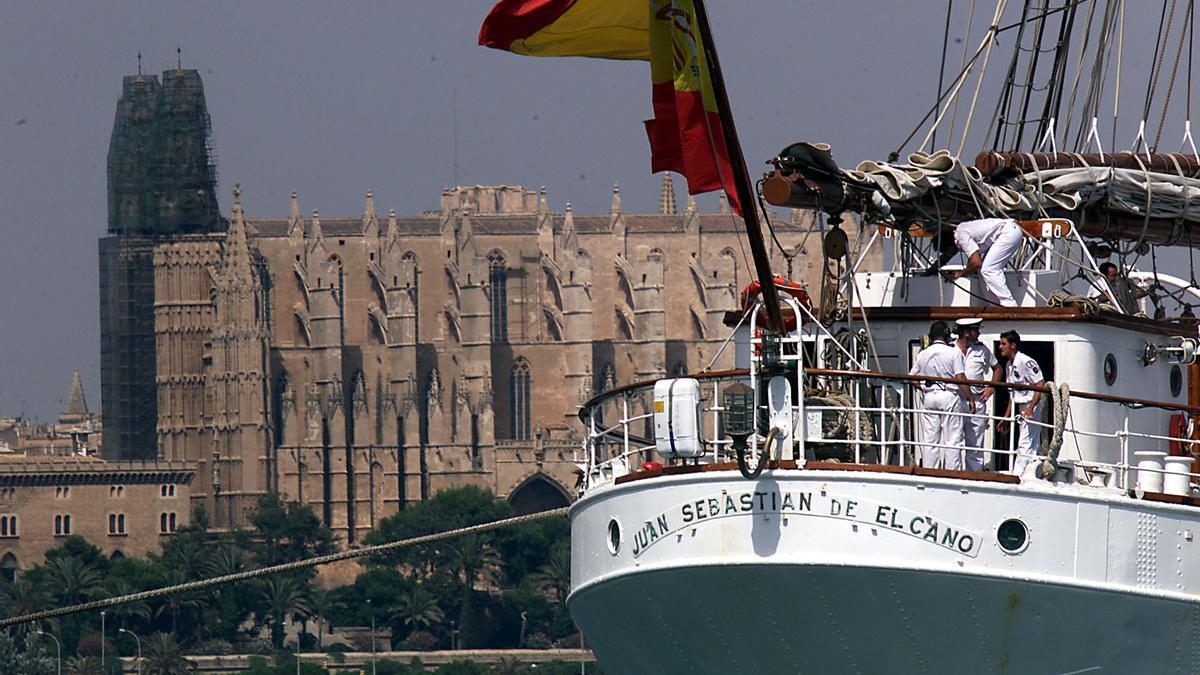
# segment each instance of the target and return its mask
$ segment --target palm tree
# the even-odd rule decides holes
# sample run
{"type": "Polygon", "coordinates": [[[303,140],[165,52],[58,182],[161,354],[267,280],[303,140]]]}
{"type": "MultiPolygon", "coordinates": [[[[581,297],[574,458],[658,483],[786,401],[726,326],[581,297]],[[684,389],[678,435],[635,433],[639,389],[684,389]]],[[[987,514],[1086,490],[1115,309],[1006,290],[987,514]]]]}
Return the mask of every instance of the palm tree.
{"type": "Polygon", "coordinates": [[[553,594],[560,604],[564,602],[570,590],[570,549],[564,546],[554,547],[551,552],[547,562],[541,566],[533,573],[532,578],[540,592],[553,594]]]}
{"type": "MultiPolygon", "coordinates": [[[[204,607],[207,599],[201,591],[174,592],[166,596],[164,601],[155,609],[154,616],[158,618],[165,614],[169,614],[171,621],[171,633],[176,634],[179,622],[179,616],[184,610],[204,607]]],[[[184,583],[188,580],[182,570],[173,569],[167,574],[166,585],[174,585],[184,583]]]]}
{"type": "Polygon", "coordinates": [[[409,632],[431,628],[443,622],[445,617],[443,612],[432,595],[419,586],[415,586],[409,591],[401,595],[392,609],[396,617],[409,632]]]}
{"type": "Polygon", "coordinates": [[[285,617],[290,614],[302,613],[310,611],[307,586],[295,577],[283,576],[269,578],[262,588],[262,596],[270,622],[271,638],[275,648],[283,648],[283,630],[285,617]]]}
{"type": "Polygon", "coordinates": [[[96,598],[103,593],[103,574],[93,565],[85,563],[72,556],[56,557],[44,567],[44,584],[53,598],[62,606],[77,604],[96,598]]]}
{"type": "MultiPolygon", "coordinates": [[[[12,617],[31,613],[45,608],[49,603],[50,599],[40,586],[34,583],[28,575],[18,576],[14,581],[0,583],[0,615],[12,617]]],[[[33,624],[23,624],[16,627],[17,632],[22,632],[31,628],[33,624]]]]}
{"type": "Polygon", "coordinates": [[[323,650],[323,632],[325,617],[333,608],[333,599],[327,590],[320,589],[313,589],[310,594],[309,600],[310,610],[310,616],[317,622],[318,636],[318,650],[323,650]]]}
{"type": "MultiPolygon", "coordinates": [[[[128,627],[135,620],[148,620],[152,614],[152,610],[148,602],[143,600],[114,605],[107,610],[112,619],[114,628],[128,627]]],[[[109,584],[108,589],[110,596],[121,596],[133,594],[139,590],[125,579],[117,579],[109,584]]]]}
{"type": "Polygon", "coordinates": [[[98,657],[92,656],[74,656],[65,661],[65,672],[69,675],[104,675],[104,671],[102,666],[98,657]]]}
{"type": "Polygon", "coordinates": [[[186,536],[172,540],[160,560],[167,567],[181,571],[188,580],[202,578],[211,565],[211,549],[195,536],[186,536]]]}
{"type": "Polygon", "coordinates": [[[198,667],[184,656],[180,646],[171,635],[163,633],[155,633],[145,638],[145,649],[141,672],[150,675],[176,675],[196,671],[198,667]]]}
{"type": "Polygon", "coordinates": [[[498,585],[503,569],[503,562],[499,553],[486,538],[476,535],[465,535],[457,538],[449,547],[450,563],[461,581],[472,589],[479,580],[487,587],[498,585]]]}

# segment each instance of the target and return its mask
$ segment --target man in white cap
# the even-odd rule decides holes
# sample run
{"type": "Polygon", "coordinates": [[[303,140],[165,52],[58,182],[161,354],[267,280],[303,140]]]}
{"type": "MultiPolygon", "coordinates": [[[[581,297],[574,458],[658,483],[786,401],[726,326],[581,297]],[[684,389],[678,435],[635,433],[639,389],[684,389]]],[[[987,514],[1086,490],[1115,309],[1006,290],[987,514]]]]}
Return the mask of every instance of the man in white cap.
{"type": "Polygon", "coordinates": [[[1024,232],[1014,219],[1003,218],[987,218],[961,222],[955,229],[954,239],[957,246],[967,260],[963,270],[946,273],[946,279],[953,281],[978,271],[982,284],[987,292],[998,305],[1008,307],[1017,306],[1007,285],[1004,274],[1005,267],[1022,244],[1024,232]]]}
{"type": "MultiPolygon", "coordinates": [[[[964,356],[965,364],[965,376],[969,380],[1000,382],[1000,368],[997,360],[989,348],[979,341],[982,318],[964,318],[956,321],[957,347],[964,356]]],[[[967,471],[982,471],[984,454],[982,449],[988,424],[987,413],[987,403],[994,393],[994,386],[969,385],[970,397],[963,402],[967,412],[977,416],[963,418],[964,444],[967,448],[965,466],[967,471]]]]}
{"type": "MultiPolygon", "coordinates": [[[[1021,418],[1017,447],[1017,454],[1013,461],[1011,474],[1019,476],[1033,471],[1036,466],[1035,457],[1041,450],[1042,427],[1029,421],[1040,421],[1041,391],[1015,390],[1010,391],[1010,406],[1003,417],[1009,418],[1015,413],[1021,418]]],[[[999,343],[1000,355],[1007,360],[1006,379],[1009,384],[1040,385],[1044,383],[1044,378],[1038,362],[1019,350],[1021,339],[1016,331],[1010,330],[1001,334],[999,343]]],[[[1001,420],[999,426],[1007,426],[1007,420],[1001,420]]]]}
{"type": "MultiPolygon", "coordinates": [[[[950,382],[927,380],[919,383],[923,393],[923,408],[927,411],[921,414],[922,442],[922,466],[928,468],[962,469],[960,449],[963,445],[962,400],[970,395],[967,385],[950,382]]],[[[918,354],[909,375],[963,380],[965,360],[961,351],[949,343],[950,330],[944,321],[934,321],[929,330],[930,344],[918,354]]]]}

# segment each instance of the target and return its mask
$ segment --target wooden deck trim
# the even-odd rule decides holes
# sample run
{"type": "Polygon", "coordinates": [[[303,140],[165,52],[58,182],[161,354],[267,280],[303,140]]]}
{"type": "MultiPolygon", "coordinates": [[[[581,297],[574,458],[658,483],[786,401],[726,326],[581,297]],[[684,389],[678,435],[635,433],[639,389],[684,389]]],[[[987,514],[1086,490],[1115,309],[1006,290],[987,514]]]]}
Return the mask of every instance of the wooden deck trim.
{"type": "MultiPolygon", "coordinates": [[[[1195,497],[1156,492],[1144,492],[1142,499],[1148,501],[1189,506],[1200,506],[1200,498],[1195,497]]],[[[1127,493],[1130,497],[1135,499],[1137,498],[1135,490],[1129,490],[1127,493]]]]}

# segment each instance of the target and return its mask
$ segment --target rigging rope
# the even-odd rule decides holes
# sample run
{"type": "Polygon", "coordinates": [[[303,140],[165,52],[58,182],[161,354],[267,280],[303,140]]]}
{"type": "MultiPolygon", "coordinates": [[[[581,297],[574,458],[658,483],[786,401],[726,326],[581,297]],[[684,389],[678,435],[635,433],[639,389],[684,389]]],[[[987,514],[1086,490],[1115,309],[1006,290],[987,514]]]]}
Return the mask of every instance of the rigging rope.
{"type": "Polygon", "coordinates": [[[1172,96],[1185,41],[1190,31],[1191,5],[1194,0],[1189,0],[1189,9],[1184,21],[1184,25],[1181,31],[1162,108],[1154,142],[1152,146],[1152,151],[1157,153],[1159,143],[1172,96]]]}
{"type": "Polygon", "coordinates": [[[464,535],[479,533],[566,514],[569,506],[456,529],[448,531],[404,539],[359,549],[354,549],[297,561],[198,580],[175,585],[17,616],[0,619],[0,628],[145,600],[183,592],[208,589],[215,586],[313,567],[339,561],[369,556],[406,547],[440,541],[464,535]]]}
{"type": "MultiPolygon", "coordinates": [[[[949,38],[950,24],[953,6],[953,0],[947,0],[947,8],[945,21],[943,41],[939,71],[937,98],[934,103],[936,108],[942,97],[944,88],[945,65],[949,38]]],[[[936,149],[936,133],[932,136],[930,149],[936,149]]]]}

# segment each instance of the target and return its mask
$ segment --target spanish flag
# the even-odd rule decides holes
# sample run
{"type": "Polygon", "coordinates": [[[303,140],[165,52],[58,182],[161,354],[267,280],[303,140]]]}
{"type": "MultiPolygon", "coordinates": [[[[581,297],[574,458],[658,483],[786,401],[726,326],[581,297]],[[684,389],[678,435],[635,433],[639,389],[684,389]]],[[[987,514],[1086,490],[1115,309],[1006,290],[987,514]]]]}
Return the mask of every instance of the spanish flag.
{"type": "Polygon", "coordinates": [[[724,188],[734,211],[741,212],[729,154],[712,85],[703,41],[697,28],[697,16],[692,0],[500,0],[485,19],[478,39],[481,45],[530,56],[571,56],[650,61],[654,118],[645,122],[652,152],[651,171],[675,171],[687,179],[689,193],[696,194],[724,188]]]}

